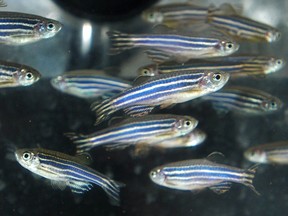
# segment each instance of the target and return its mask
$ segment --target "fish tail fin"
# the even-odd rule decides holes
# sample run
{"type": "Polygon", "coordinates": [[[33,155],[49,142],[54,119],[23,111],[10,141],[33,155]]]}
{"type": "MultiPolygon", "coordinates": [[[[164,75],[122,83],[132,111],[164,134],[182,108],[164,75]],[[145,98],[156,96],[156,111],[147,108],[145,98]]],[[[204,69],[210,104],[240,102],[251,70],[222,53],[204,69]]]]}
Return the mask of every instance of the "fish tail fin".
{"type": "Polygon", "coordinates": [[[99,103],[98,102],[94,103],[91,104],[91,110],[95,112],[96,112],[97,119],[96,120],[95,125],[97,125],[103,121],[107,119],[108,119],[109,115],[113,114],[116,110],[115,111],[113,104],[112,106],[112,102],[111,98],[108,98],[99,103]]]}
{"type": "Polygon", "coordinates": [[[250,188],[250,189],[258,195],[261,195],[255,188],[253,184],[253,180],[255,176],[256,171],[259,165],[260,164],[256,164],[252,166],[245,171],[243,180],[243,184],[250,188]]]}
{"type": "Polygon", "coordinates": [[[108,185],[103,186],[104,191],[106,192],[109,198],[111,204],[117,206],[121,205],[120,204],[120,188],[125,186],[125,184],[117,181],[112,180],[108,180],[110,181],[106,184],[108,185]]]}
{"type": "Polygon", "coordinates": [[[125,33],[122,33],[118,31],[108,31],[107,34],[109,38],[111,43],[111,47],[109,53],[111,55],[113,55],[121,53],[122,51],[130,49],[134,47],[134,43],[131,39],[130,35],[125,33]]]}
{"type": "Polygon", "coordinates": [[[81,134],[77,134],[73,132],[71,132],[63,134],[68,138],[75,144],[76,144],[76,152],[77,154],[81,154],[88,151],[93,147],[97,145],[92,138],[88,137],[85,135],[81,134]]]}

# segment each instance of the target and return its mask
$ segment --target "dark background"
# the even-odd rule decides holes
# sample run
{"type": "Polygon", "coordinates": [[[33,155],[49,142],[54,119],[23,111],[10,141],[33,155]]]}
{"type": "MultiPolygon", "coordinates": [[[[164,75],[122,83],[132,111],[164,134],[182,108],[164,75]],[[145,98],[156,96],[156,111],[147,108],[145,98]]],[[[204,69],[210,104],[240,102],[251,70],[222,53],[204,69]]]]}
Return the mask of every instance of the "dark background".
{"type": "MultiPolygon", "coordinates": [[[[67,153],[74,154],[75,149],[73,145],[62,133],[69,132],[89,133],[101,129],[94,126],[95,117],[89,108],[90,102],[57,92],[50,84],[50,78],[69,70],[84,68],[93,68],[98,69],[112,66],[121,68],[119,75],[132,78],[135,74],[135,70],[148,62],[141,51],[129,51],[116,56],[107,56],[108,44],[105,32],[110,29],[115,29],[130,32],[142,32],[149,27],[138,17],[132,16],[116,22],[97,21],[97,17],[90,20],[86,16],[82,19],[80,10],[75,17],[72,11],[61,8],[49,1],[43,1],[37,10],[32,9],[31,4],[37,5],[36,1],[31,1],[30,5],[24,0],[17,5],[12,0],[7,9],[33,13],[57,19],[65,24],[60,33],[53,38],[34,44],[18,47],[1,46],[0,59],[19,62],[35,67],[43,74],[43,78],[36,84],[26,88],[0,89],[0,216],[21,215],[28,216],[83,215],[134,215],[224,215],[284,215],[288,208],[287,166],[263,165],[259,167],[253,184],[262,196],[258,196],[245,186],[234,184],[230,191],[222,195],[216,195],[209,189],[197,194],[186,191],[178,191],[158,186],[150,181],[148,174],[150,170],[156,166],[175,161],[196,158],[202,158],[214,151],[222,152],[225,156],[223,163],[239,167],[247,168],[252,165],[243,158],[243,151],[250,146],[287,139],[288,114],[287,109],[287,69],[285,68],[280,72],[262,79],[256,78],[243,79],[228,83],[232,84],[243,85],[261,89],[281,98],[285,106],[277,113],[253,117],[240,115],[218,113],[207,103],[191,103],[180,104],[171,109],[162,110],[162,113],[169,113],[191,115],[199,120],[199,128],[206,132],[209,138],[199,147],[186,149],[173,149],[165,151],[153,150],[139,157],[133,156],[133,147],[117,151],[108,151],[100,147],[90,151],[93,161],[92,168],[126,184],[121,190],[121,207],[111,206],[104,191],[96,186],[80,198],[75,196],[67,189],[63,191],[51,188],[50,183],[22,168],[15,160],[12,150],[16,148],[33,148],[38,146],[67,153]],[[88,49],[83,49],[83,36],[82,31],[83,23],[88,23],[93,27],[88,49]]],[[[277,25],[283,32],[282,40],[274,44],[262,44],[242,43],[239,53],[285,56],[288,52],[285,43],[287,36],[286,15],[280,13],[286,10],[285,1],[277,4],[269,1],[251,1],[249,8],[245,7],[247,14],[255,18],[269,14],[267,22],[278,20],[277,25]],[[258,16],[260,10],[264,15],[258,16]]]]}

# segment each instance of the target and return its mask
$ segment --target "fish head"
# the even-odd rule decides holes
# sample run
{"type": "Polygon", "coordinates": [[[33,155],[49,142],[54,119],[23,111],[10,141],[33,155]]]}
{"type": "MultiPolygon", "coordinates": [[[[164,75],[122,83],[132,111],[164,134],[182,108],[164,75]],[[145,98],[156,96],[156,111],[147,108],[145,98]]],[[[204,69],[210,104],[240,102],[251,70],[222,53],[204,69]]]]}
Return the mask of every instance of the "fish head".
{"type": "Polygon", "coordinates": [[[256,148],[250,148],[244,152],[244,155],[246,159],[252,162],[261,163],[266,163],[267,161],[267,155],[264,151],[259,148],[255,147],[256,148]]]}
{"type": "Polygon", "coordinates": [[[281,37],[281,33],[276,29],[271,29],[271,30],[266,32],[265,37],[268,42],[273,42],[278,41],[281,37]]]}
{"type": "Polygon", "coordinates": [[[267,112],[271,112],[276,111],[282,108],[283,104],[283,103],[279,98],[275,97],[271,97],[271,98],[264,100],[263,101],[261,104],[261,108],[265,111],[267,112]]]}
{"type": "Polygon", "coordinates": [[[155,64],[149,64],[151,65],[144,66],[139,68],[137,71],[140,77],[141,76],[154,76],[159,74],[159,73],[157,69],[157,65],[155,64]]]}
{"type": "Polygon", "coordinates": [[[36,69],[26,66],[22,66],[19,70],[15,75],[17,77],[15,77],[18,83],[23,86],[29,86],[33,84],[38,81],[41,77],[41,75],[36,69]]]}
{"type": "Polygon", "coordinates": [[[62,76],[58,76],[52,79],[51,80],[51,85],[56,89],[62,91],[66,88],[66,82],[64,77],[62,76]]]}
{"type": "Polygon", "coordinates": [[[142,14],[142,19],[150,23],[157,24],[158,22],[158,24],[163,22],[164,17],[163,13],[162,13],[156,9],[151,9],[144,11],[142,14]]]}
{"type": "Polygon", "coordinates": [[[152,170],[151,170],[149,174],[150,179],[155,183],[160,185],[164,185],[166,177],[161,168],[156,168],[152,170]]]}
{"type": "Polygon", "coordinates": [[[231,55],[232,54],[238,50],[240,46],[236,41],[230,40],[223,40],[217,45],[217,49],[220,51],[220,55],[223,56],[231,55]]]}
{"type": "Polygon", "coordinates": [[[36,152],[32,149],[19,149],[15,151],[15,155],[16,159],[20,165],[29,170],[33,172],[37,171],[37,169],[40,164],[40,162],[36,152]]]}
{"type": "Polygon", "coordinates": [[[62,24],[59,22],[55,20],[50,19],[46,19],[41,21],[35,26],[34,30],[38,33],[39,36],[44,38],[48,38],[52,37],[60,31],[62,27],[62,24]]]}
{"type": "Polygon", "coordinates": [[[198,124],[198,120],[195,119],[195,118],[188,116],[184,116],[177,119],[175,126],[175,129],[180,132],[181,137],[182,136],[187,134],[193,130],[198,124]]]}
{"type": "Polygon", "coordinates": [[[268,65],[266,66],[265,73],[272,73],[277,71],[281,69],[285,66],[286,63],[284,59],[280,58],[272,58],[268,61],[268,65]]]}
{"type": "Polygon", "coordinates": [[[214,92],[220,89],[228,82],[230,75],[229,73],[221,71],[206,71],[202,79],[199,84],[200,84],[201,89],[205,89],[206,92],[214,92]]]}

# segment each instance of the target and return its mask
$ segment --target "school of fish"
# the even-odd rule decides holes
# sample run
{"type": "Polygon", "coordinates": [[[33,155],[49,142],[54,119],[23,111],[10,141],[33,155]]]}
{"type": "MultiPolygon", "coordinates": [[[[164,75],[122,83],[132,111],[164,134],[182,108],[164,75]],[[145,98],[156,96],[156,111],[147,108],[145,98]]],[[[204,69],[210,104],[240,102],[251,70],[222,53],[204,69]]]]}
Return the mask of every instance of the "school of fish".
{"type": "MultiPolygon", "coordinates": [[[[274,43],[282,37],[280,31],[274,27],[256,21],[242,15],[241,11],[227,3],[220,5],[199,6],[188,3],[172,3],[174,4],[158,5],[143,11],[141,17],[146,24],[151,22],[151,28],[146,33],[124,32],[112,29],[106,33],[110,43],[110,54],[115,55],[134,48],[143,49],[148,58],[152,61],[150,65],[139,65],[134,81],[113,76],[102,70],[85,69],[67,72],[50,80],[52,86],[58,91],[87,100],[94,100],[90,108],[96,115],[95,124],[99,125],[108,120],[107,124],[101,129],[89,134],[79,134],[75,132],[64,133],[75,146],[77,154],[73,156],[52,150],[37,148],[16,149],[15,158],[22,167],[50,181],[52,185],[61,189],[70,188],[73,193],[81,194],[92,189],[95,184],[105,191],[113,205],[120,205],[120,190],[125,184],[114,180],[90,167],[91,162],[87,152],[93,149],[104,147],[110,150],[129,148],[134,148],[136,155],[143,150],[151,148],[158,149],[187,148],[198,146],[206,140],[207,134],[198,127],[199,120],[192,116],[169,114],[161,114],[162,110],[184,103],[207,103],[219,112],[230,112],[245,117],[267,115],[278,111],[284,106],[280,98],[265,91],[245,86],[229,85],[229,80],[245,79],[269,76],[285,67],[285,60],[276,56],[250,55],[236,55],[242,41],[253,43],[257,42],[274,43]]],[[[219,163],[213,158],[221,153],[214,152],[206,157],[198,158],[184,158],[180,161],[161,164],[146,174],[155,184],[172,189],[195,191],[209,189],[218,194],[228,192],[234,182],[246,186],[259,195],[253,184],[253,180],[259,164],[288,164],[288,141],[283,140],[278,142],[250,147],[244,153],[244,157],[255,164],[246,169],[219,163]]],[[[36,15],[17,12],[0,11],[0,43],[9,46],[28,46],[41,40],[56,37],[58,32],[65,27],[58,21],[36,15]]],[[[26,65],[0,60],[0,88],[30,86],[42,78],[38,70],[26,65]]],[[[5,3],[1,2],[0,7],[5,7],[5,3]]]]}

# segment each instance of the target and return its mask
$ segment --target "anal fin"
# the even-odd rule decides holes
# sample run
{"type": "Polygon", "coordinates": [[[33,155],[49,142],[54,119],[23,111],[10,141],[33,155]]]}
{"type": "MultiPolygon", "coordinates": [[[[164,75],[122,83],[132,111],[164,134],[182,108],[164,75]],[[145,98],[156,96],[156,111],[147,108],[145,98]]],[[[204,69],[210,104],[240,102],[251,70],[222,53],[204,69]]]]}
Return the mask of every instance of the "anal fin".
{"type": "Polygon", "coordinates": [[[209,187],[211,190],[217,194],[222,194],[228,191],[231,187],[231,182],[222,182],[218,184],[213,186],[209,187]]]}
{"type": "Polygon", "coordinates": [[[132,117],[138,117],[142,116],[147,115],[152,112],[152,110],[156,107],[152,106],[138,105],[133,106],[129,107],[128,107],[123,110],[125,113],[126,114],[132,117]]]}

